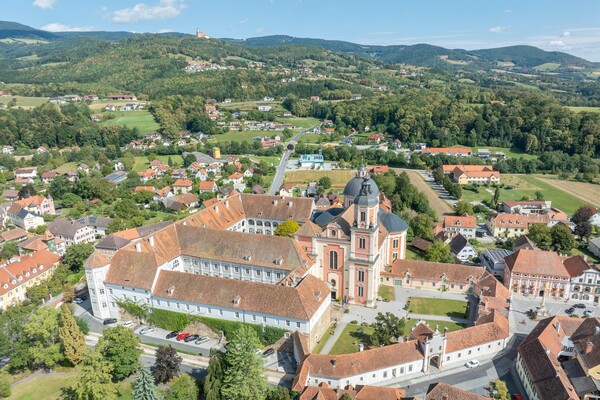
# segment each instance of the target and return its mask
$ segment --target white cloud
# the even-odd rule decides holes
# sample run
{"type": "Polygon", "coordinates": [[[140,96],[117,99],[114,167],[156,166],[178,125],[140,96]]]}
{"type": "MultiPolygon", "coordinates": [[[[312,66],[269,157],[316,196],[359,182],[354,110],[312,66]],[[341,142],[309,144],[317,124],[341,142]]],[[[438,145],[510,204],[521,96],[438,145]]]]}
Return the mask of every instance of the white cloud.
{"type": "Polygon", "coordinates": [[[92,31],[94,27],[84,27],[72,26],[59,23],[51,23],[41,27],[41,29],[46,31],[53,32],[77,32],[92,31]]]}
{"type": "Polygon", "coordinates": [[[167,29],[169,28],[166,29],[162,29],[156,32],[159,33],[166,33],[175,32],[171,29],[167,29]]]}
{"type": "Polygon", "coordinates": [[[552,46],[563,46],[565,45],[564,41],[560,40],[552,40],[548,43],[552,46]]]}
{"type": "Polygon", "coordinates": [[[160,0],[157,5],[150,6],[144,3],[139,3],[130,8],[126,8],[114,11],[112,17],[112,21],[116,23],[133,23],[145,20],[163,20],[178,17],[186,6],[182,0],[160,0]]]}
{"type": "Polygon", "coordinates": [[[256,29],[256,33],[259,34],[257,33],[262,33],[264,32],[264,28],[260,27],[256,29]]]}
{"type": "Polygon", "coordinates": [[[57,0],[34,0],[32,5],[38,8],[46,10],[48,9],[52,9],[55,4],[57,0]]]}
{"type": "Polygon", "coordinates": [[[497,26],[489,29],[489,32],[494,33],[502,33],[509,29],[509,27],[505,26],[497,26]]]}
{"type": "Polygon", "coordinates": [[[571,32],[570,31],[566,31],[560,36],[562,37],[566,37],[571,36],[571,32]]]}

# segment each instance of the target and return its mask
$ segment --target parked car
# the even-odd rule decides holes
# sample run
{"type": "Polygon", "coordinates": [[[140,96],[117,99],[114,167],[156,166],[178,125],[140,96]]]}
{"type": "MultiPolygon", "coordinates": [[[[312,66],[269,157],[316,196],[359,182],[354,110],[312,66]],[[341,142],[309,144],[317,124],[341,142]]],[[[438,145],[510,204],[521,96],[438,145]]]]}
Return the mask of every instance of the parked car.
{"type": "Polygon", "coordinates": [[[571,307],[567,309],[566,308],[565,313],[568,315],[570,315],[574,313],[575,311],[576,310],[572,307],[571,307]]]}
{"type": "Polygon", "coordinates": [[[75,304],[79,304],[83,303],[84,299],[83,299],[80,297],[75,297],[73,300],[73,301],[75,304]]]}
{"type": "Polygon", "coordinates": [[[255,349],[255,354],[257,354],[257,355],[262,353],[262,349],[255,349]]]}
{"type": "Polygon", "coordinates": [[[581,309],[585,309],[586,307],[586,305],[582,303],[576,303],[578,304],[574,304],[573,307],[576,308],[581,309]]]}
{"type": "Polygon", "coordinates": [[[139,334],[144,335],[155,331],[155,328],[150,326],[146,327],[145,327],[141,329],[140,328],[139,334]]]}
{"type": "Polygon", "coordinates": [[[199,337],[199,335],[195,334],[194,334],[187,336],[184,340],[184,342],[188,343],[197,340],[199,337]]]}
{"type": "Polygon", "coordinates": [[[183,341],[188,338],[191,334],[187,333],[179,333],[176,340],[179,341],[183,341]]]}
{"type": "Polygon", "coordinates": [[[516,393],[515,392],[512,396],[512,400],[523,400],[523,398],[520,394],[516,393]]]}
{"type": "Polygon", "coordinates": [[[275,350],[272,348],[270,348],[266,350],[263,353],[263,357],[265,358],[275,353],[275,350]]]}
{"type": "Polygon", "coordinates": [[[126,321],[122,323],[122,327],[123,326],[127,328],[132,328],[134,326],[134,322],[130,320],[128,321],[126,321]]]}
{"type": "Polygon", "coordinates": [[[590,316],[593,314],[593,310],[589,309],[587,311],[586,309],[583,313],[584,315],[589,317],[590,316]]]}
{"type": "Polygon", "coordinates": [[[104,325],[108,325],[117,323],[117,319],[115,318],[107,318],[109,319],[105,319],[103,322],[104,325]]]}
{"type": "Polygon", "coordinates": [[[480,365],[478,360],[470,360],[464,365],[468,368],[474,368],[480,365]]]}
{"type": "Polygon", "coordinates": [[[194,343],[198,345],[206,342],[209,341],[209,337],[205,336],[200,336],[194,343]]]}
{"type": "Polygon", "coordinates": [[[178,331],[174,331],[170,332],[170,333],[166,335],[166,339],[170,339],[178,337],[179,333],[178,331]]]}

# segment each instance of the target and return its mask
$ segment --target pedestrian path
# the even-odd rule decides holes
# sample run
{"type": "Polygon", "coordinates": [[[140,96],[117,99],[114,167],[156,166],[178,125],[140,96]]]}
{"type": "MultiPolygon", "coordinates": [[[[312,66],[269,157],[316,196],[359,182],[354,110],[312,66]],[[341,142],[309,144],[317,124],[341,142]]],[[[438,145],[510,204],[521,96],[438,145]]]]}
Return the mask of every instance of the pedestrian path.
{"type": "Polygon", "coordinates": [[[469,319],[444,316],[434,315],[429,315],[409,313],[408,315],[410,319],[437,320],[435,321],[450,322],[459,323],[467,325],[471,325],[473,323],[469,319]]]}
{"type": "Polygon", "coordinates": [[[325,345],[321,351],[320,354],[329,354],[336,342],[339,338],[344,330],[347,324],[347,322],[340,321],[336,327],[332,336],[331,334],[325,345]]]}

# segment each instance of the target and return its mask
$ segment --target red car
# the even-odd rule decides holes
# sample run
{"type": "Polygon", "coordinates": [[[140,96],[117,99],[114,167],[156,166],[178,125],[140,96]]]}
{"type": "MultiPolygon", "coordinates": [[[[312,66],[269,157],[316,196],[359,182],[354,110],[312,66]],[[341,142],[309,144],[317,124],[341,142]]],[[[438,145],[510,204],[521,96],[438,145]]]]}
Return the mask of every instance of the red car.
{"type": "Polygon", "coordinates": [[[523,398],[520,394],[516,393],[515,392],[512,396],[512,399],[515,400],[523,400],[523,398]]]}
{"type": "Polygon", "coordinates": [[[191,334],[187,333],[180,333],[177,337],[177,341],[183,341],[188,338],[191,334]]]}

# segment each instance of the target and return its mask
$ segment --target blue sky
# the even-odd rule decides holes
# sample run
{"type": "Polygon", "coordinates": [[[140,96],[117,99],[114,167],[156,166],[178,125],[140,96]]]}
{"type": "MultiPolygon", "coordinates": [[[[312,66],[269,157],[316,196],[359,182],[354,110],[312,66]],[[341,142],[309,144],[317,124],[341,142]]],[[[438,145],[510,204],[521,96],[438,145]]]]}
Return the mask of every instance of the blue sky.
{"type": "Polygon", "coordinates": [[[366,44],[404,44],[427,43],[453,48],[476,49],[521,44],[535,45],[546,50],[564,51],[593,61],[600,61],[600,1],[594,0],[522,0],[518,1],[458,0],[369,0],[192,0],[0,0],[0,18],[50,30],[122,30],[138,32],[156,32],[175,31],[192,33],[197,27],[214,37],[242,38],[278,34],[343,40],[366,44]]]}

